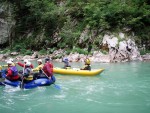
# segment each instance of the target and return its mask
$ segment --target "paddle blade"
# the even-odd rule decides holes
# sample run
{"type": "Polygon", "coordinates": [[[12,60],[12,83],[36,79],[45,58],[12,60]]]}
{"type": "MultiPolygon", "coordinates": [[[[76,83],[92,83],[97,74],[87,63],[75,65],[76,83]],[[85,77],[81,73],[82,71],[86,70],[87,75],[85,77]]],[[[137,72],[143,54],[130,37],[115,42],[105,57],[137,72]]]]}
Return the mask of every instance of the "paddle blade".
{"type": "Polygon", "coordinates": [[[54,87],[59,90],[61,90],[61,87],[58,85],[54,84],[54,87]]]}

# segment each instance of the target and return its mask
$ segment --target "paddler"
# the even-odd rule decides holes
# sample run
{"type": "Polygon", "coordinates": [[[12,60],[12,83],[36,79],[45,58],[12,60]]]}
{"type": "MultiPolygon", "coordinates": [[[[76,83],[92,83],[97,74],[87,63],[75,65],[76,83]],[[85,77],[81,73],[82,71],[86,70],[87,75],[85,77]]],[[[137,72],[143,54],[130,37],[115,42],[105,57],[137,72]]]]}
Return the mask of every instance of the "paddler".
{"type": "Polygon", "coordinates": [[[85,64],[83,68],[80,69],[82,70],[91,70],[90,59],[88,58],[87,57],[84,61],[85,64]]]}
{"type": "Polygon", "coordinates": [[[64,62],[64,67],[62,68],[66,69],[70,69],[71,68],[71,64],[70,66],[68,58],[64,58],[63,57],[62,62],[64,62]]]}

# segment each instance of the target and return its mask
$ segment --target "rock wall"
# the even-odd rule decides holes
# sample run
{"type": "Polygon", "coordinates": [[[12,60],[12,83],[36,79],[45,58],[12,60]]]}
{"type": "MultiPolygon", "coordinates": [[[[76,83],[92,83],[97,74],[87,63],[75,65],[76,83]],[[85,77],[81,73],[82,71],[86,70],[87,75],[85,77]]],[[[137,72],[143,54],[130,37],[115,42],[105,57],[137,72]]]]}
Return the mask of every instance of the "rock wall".
{"type": "Polygon", "coordinates": [[[3,7],[0,7],[0,44],[3,44],[7,42],[8,38],[8,32],[7,31],[8,27],[6,26],[8,26],[6,21],[4,20],[4,16],[5,10],[4,12],[3,7]]]}
{"type": "Polygon", "coordinates": [[[125,36],[125,34],[123,33],[119,33],[118,37],[117,37],[113,35],[104,35],[103,42],[102,41],[103,45],[108,45],[109,50],[110,62],[121,62],[133,60],[142,60],[141,55],[140,57],[140,53],[136,45],[134,40],[133,39],[133,38],[125,36]]]}
{"type": "Polygon", "coordinates": [[[10,30],[11,30],[12,25],[14,25],[14,21],[12,19],[11,10],[12,10],[9,4],[5,4],[1,3],[0,6],[0,43],[1,45],[7,42],[8,40],[8,38],[11,32],[10,30]]]}

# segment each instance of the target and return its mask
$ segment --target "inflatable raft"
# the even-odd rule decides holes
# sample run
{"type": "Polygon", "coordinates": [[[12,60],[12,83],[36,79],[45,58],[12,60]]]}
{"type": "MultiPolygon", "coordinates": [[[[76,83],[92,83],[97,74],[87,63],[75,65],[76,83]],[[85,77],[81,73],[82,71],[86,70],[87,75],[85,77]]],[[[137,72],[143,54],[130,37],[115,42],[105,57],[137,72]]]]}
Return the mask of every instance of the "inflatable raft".
{"type": "Polygon", "coordinates": [[[104,69],[94,69],[90,71],[88,70],[72,69],[65,69],[59,68],[55,68],[54,67],[53,72],[57,74],[70,75],[76,75],[89,76],[94,76],[100,74],[102,72],[103,72],[104,69]]]}
{"type": "MultiPolygon", "coordinates": [[[[37,79],[27,83],[24,83],[23,87],[22,88],[26,89],[30,89],[41,86],[47,86],[53,84],[55,82],[55,78],[53,75],[53,79],[41,78],[37,79]]],[[[20,82],[22,81],[12,81],[5,79],[5,81],[0,83],[0,84],[5,85],[3,84],[8,85],[15,87],[20,87],[22,83],[20,82]]]]}
{"type": "MultiPolygon", "coordinates": [[[[45,86],[53,84],[56,80],[54,76],[52,76],[52,79],[45,78],[41,78],[34,80],[30,81],[32,82],[24,83],[24,84],[22,88],[26,89],[30,89],[41,86],[45,86]]],[[[0,85],[9,85],[15,87],[20,87],[22,83],[21,81],[11,81],[7,79],[6,79],[2,82],[0,82],[0,85]]],[[[4,72],[3,74],[4,71],[2,71],[2,75],[3,79],[5,76],[4,72]]]]}

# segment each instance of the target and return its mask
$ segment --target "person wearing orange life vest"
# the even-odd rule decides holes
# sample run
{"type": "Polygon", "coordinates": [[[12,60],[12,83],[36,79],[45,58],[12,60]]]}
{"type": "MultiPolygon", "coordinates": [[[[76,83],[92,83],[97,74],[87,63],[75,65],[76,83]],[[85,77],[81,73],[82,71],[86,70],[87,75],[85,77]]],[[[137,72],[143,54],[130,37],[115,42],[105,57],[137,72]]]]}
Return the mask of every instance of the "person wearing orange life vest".
{"type": "Polygon", "coordinates": [[[85,64],[83,68],[80,69],[82,70],[91,70],[90,60],[91,59],[87,58],[84,60],[85,64]]]}
{"type": "Polygon", "coordinates": [[[6,70],[7,74],[6,75],[6,79],[10,80],[11,81],[16,81],[20,80],[20,76],[18,75],[18,71],[16,66],[13,66],[13,62],[11,61],[7,61],[8,67],[7,72],[6,70]]]}
{"type": "Polygon", "coordinates": [[[53,65],[50,61],[50,58],[46,58],[45,61],[45,63],[42,69],[41,69],[46,78],[48,78],[52,80],[54,82],[55,82],[55,78],[53,74],[53,65]]]}

